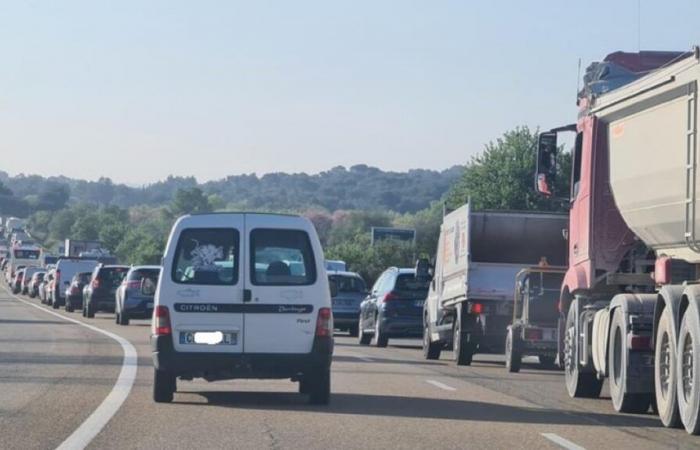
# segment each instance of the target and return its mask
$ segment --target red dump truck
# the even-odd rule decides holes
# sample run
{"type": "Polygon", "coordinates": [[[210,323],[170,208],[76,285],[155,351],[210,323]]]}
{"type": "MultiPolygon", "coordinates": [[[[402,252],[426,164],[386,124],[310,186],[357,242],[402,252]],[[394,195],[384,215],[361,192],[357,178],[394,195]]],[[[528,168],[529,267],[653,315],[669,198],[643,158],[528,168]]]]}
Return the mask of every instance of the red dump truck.
{"type": "Polygon", "coordinates": [[[578,118],[575,124],[559,127],[539,135],[536,181],[537,190],[547,196],[564,197],[570,201],[569,266],[562,285],[559,304],[558,359],[564,369],[567,390],[571,397],[598,397],[604,378],[608,378],[613,407],[620,412],[646,412],[654,405],[665,427],[683,426],[691,435],[700,433],[700,235],[697,125],[700,54],[697,48],[689,52],[666,52],[614,53],[588,68],[578,100],[578,118]],[[552,183],[557,176],[558,136],[562,133],[575,133],[570,192],[554,192],[552,183]]]}

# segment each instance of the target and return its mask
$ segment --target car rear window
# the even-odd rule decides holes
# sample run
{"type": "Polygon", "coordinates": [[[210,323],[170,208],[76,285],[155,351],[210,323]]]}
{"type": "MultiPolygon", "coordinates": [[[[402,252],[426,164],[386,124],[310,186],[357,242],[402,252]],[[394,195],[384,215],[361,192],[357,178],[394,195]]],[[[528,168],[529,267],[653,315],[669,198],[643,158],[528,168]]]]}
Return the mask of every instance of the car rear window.
{"type": "Polygon", "coordinates": [[[145,278],[148,278],[157,281],[159,274],[159,269],[140,269],[132,271],[129,275],[129,281],[140,281],[145,278]]]}
{"type": "Polygon", "coordinates": [[[114,288],[118,287],[121,283],[125,277],[129,269],[128,267],[105,267],[101,268],[98,274],[98,278],[101,282],[105,283],[107,287],[114,288]]]}
{"type": "Polygon", "coordinates": [[[331,275],[328,279],[335,281],[338,287],[338,292],[358,293],[362,293],[366,292],[366,286],[364,282],[361,278],[349,276],[335,275],[331,275]]]}
{"type": "Polygon", "coordinates": [[[427,292],[429,287],[430,281],[429,279],[420,279],[416,278],[413,274],[402,274],[398,275],[394,289],[400,291],[423,292],[427,292]]]}
{"type": "Polygon", "coordinates": [[[277,286],[292,285],[309,285],[316,282],[316,268],[312,250],[308,235],[305,231],[297,230],[265,229],[254,229],[250,235],[252,252],[251,253],[251,271],[252,285],[273,285],[277,286]]]}
{"type": "Polygon", "coordinates": [[[39,259],[40,254],[40,250],[25,250],[15,249],[14,252],[14,257],[17,259],[39,259]]]}
{"type": "Polygon", "coordinates": [[[80,273],[77,275],[79,283],[84,284],[86,284],[91,281],[90,280],[92,276],[92,273],[90,272],[82,272],[84,273],[80,273]]]}
{"type": "Polygon", "coordinates": [[[238,282],[239,248],[240,236],[238,230],[231,228],[190,228],[182,231],[177,244],[171,276],[174,282],[182,284],[211,285],[234,285],[238,282]]]}

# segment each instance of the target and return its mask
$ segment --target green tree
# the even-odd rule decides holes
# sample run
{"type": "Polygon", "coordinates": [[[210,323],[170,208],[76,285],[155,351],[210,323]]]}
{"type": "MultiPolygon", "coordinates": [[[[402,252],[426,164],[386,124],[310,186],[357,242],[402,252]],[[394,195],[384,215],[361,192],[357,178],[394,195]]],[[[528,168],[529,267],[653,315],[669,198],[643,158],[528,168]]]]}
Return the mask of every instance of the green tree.
{"type": "Polygon", "coordinates": [[[168,213],[170,217],[175,218],[185,214],[209,212],[212,211],[212,206],[209,201],[209,199],[202,190],[196,187],[191,188],[181,188],[177,190],[168,208],[168,213]]]}
{"type": "MultiPolygon", "coordinates": [[[[534,180],[536,161],[537,132],[533,132],[527,127],[519,127],[505,133],[502,137],[486,145],[484,151],[472,159],[465,169],[461,178],[448,194],[448,205],[453,208],[459,207],[471,198],[474,209],[529,210],[562,210],[566,207],[559,201],[545,198],[535,191],[534,180]]],[[[560,175],[557,180],[556,192],[568,192],[568,181],[571,164],[570,154],[560,151],[559,170],[560,175]]]]}

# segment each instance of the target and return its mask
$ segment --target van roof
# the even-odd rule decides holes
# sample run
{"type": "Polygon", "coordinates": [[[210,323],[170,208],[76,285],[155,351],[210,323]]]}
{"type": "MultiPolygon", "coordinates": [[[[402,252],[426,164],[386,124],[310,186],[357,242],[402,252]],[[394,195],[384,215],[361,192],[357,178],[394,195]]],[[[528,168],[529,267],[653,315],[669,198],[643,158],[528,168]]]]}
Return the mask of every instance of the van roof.
{"type": "Polygon", "coordinates": [[[216,211],[218,212],[198,213],[193,213],[184,215],[181,217],[196,216],[221,215],[255,215],[274,216],[297,217],[302,217],[298,214],[284,213],[264,212],[246,211],[216,211]]]}

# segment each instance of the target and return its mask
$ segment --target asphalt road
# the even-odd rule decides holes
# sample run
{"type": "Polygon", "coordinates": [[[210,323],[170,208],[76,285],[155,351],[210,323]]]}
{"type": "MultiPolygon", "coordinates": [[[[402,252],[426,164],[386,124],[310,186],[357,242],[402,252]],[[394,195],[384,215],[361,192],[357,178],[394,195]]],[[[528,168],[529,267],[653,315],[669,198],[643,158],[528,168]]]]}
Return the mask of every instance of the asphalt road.
{"type": "MultiPolygon", "coordinates": [[[[393,340],[386,349],[357,346],[355,339],[337,335],[332,380],[333,397],[329,407],[309,406],[297,390],[297,384],[286,381],[179,382],[173,404],[156,404],[151,400],[152,370],[148,340],[150,329],[147,321],[134,321],[127,327],[116,325],[111,314],[98,314],[95,319],[83,319],[79,313],[58,313],[119,335],[136,346],[138,368],[131,392],[115,414],[89,444],[89,448],[269,448],[274,449],[385,448],[582,448],[593,449],[700,448],[700,437],[689,437],[684,431],[663,429],[655,416],[615,414],[605,389],[600,400],[571,400],[565,393],[562,372],[541,370],[534,364],[525,364],[520,374],[507,374],[500,356],[476,356],[472,367],[454,367],[447,351],[439,361],[423,361],[418,340],[393,340]]],[[[54,449],[74,433],[111,392],[122,368],[123,348],[111,338],[16,300],[1,287],[0,291],[0,449],[54,449]]]]}

